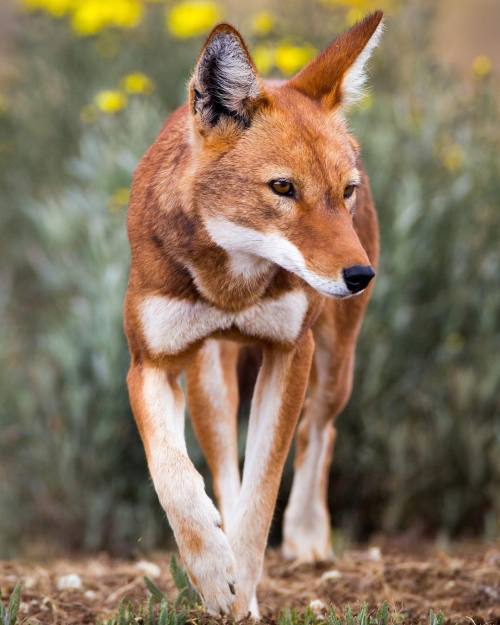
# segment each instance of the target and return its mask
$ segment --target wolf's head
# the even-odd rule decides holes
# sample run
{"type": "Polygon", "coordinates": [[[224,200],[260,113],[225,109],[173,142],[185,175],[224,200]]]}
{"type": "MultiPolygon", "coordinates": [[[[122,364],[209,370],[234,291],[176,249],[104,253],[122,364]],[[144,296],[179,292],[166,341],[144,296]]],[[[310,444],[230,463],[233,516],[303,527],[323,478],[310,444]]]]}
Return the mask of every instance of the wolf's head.
{"type": "Polygon", "coordinates": [[[261,271],[264,263],[274,263],[298,275],[323,295],[345,297],[364,290],[375,273],[353,227],[357,187],[362,183],[358,165],[358,145],[348,131],[342,109],[359,97],[365,78],[364,67],[382,32],[382,13],[377,11],[340,36],[291,80],[280,82],[262,82],[239,32],[224,23],[213,30],[200,54],[189,88],[195,167],[193,189],[194,204],[211,238],[229,254],[231,271],[243,275],[261,271]]]}

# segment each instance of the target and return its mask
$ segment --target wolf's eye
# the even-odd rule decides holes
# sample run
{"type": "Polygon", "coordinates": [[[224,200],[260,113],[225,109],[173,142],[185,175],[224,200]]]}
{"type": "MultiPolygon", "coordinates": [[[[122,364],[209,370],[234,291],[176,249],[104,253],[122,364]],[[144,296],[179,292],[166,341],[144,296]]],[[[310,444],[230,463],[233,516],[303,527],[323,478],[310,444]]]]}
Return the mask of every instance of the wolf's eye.
{"type": "Polygon", "coordinates": [[[293,184],[289,180],[283,179],[279,179],[270,181],[269,185],[273,192],[278,195],[292,197],[295,195],[295,190],[293,184]]]}
{"type": "Polygon", "coordinates": [[[349,199],[354,193],[356,189],[357,185],[355,184],[350,184],[345,187],[343,195],[344,199],[349,199]]]}

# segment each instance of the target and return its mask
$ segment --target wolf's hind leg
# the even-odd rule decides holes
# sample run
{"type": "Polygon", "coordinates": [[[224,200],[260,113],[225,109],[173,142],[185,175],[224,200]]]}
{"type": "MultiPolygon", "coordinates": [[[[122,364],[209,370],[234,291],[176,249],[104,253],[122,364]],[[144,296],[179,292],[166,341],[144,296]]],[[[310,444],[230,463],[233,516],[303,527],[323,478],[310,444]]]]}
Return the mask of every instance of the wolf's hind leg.
{"type": "Polygon", "coordinates": [[[234,516],[236,504],[240,490],[240,480],[238,460],[237,433],[237,418],[238,402],[237,361],[239,349],[238,345],[229,341],[208,339],[186,369],[187,393],[188,407],[195,434],[206,459],[212,475],[214,490],[226,530],[234,516]]]}
{"type": "Polygon", "coordinates": [[[328,509],[328,479],[336,433],[333,420],[344,408],[351,394],[352,387],[355,343],[357,336],[356,325],[351,336],[338,340],[335,323],[327,318],[320,321],[315,331],[316,349],[309,393],[297,432],[293,482],[289,501],[285,512],[282,551],[285,558],[308,562],[332,559],[330,515],[328,509]]]}

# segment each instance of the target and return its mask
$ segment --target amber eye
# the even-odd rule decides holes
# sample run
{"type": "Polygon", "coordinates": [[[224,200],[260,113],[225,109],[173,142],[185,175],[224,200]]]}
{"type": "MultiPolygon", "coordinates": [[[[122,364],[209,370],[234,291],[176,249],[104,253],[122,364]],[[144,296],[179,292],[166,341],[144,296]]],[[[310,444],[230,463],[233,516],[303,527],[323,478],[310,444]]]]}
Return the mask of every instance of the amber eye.
{"type": "Polygon", "coordinates": [[[293,184],[289,180],[283,179],[279,179],[270,181],[269,185],[275,194],[283,196],[292,197],[295,195],[295,190],[293,184]]]}
{"type": "Polygon", "coordinates": [[[353,184],[350,184],[345,187],[343,195],[344,199],[349,199],[354,193],[356,189],[357,185],[353,184]]]}

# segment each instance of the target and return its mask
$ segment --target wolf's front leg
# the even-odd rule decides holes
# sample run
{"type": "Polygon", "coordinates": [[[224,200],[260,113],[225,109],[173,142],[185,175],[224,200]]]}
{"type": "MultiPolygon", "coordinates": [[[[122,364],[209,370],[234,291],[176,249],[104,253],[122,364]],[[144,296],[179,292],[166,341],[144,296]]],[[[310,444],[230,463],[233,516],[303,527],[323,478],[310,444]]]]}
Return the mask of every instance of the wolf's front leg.
{"type": "Polygon", "coordinates": [[[303,402],[309,376],[314,344],[312,334],[309,330],[293,350],[270,348],[264,350],[263,361],[257,380],[251,408],[243,477],[236,518],[228,533],[238,563],[237,598],[233,611],[237,619],[246,616],[250,610],[255,613],[258,609],[253,599],[261,574],[265,550],[283,468],[303,402]]]}
{"type": "Polygon", "coordinates": [[[222,527],[220,515],[205,491],[203,480],[188,457],[184,437],[184,397],[177,380],[178,373],[150,364],[133,364],[129,371],[127,380],[132,407],[145,449],[149,468],[157,494],[173,530],[183,562],[194,586],[202,597],[209,612],[216,614],[230,612],[235,598],[236,569],[234,556],[222,527]]]}

